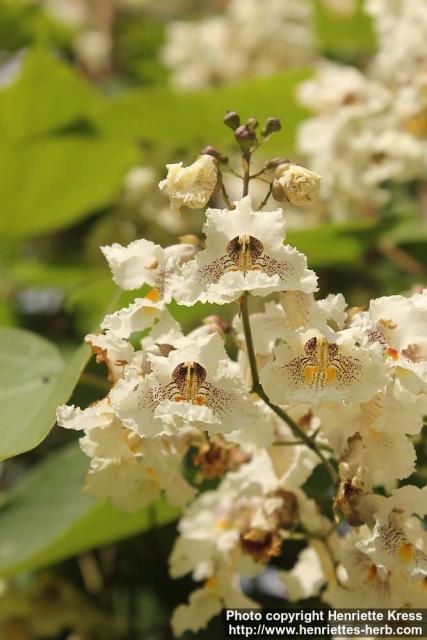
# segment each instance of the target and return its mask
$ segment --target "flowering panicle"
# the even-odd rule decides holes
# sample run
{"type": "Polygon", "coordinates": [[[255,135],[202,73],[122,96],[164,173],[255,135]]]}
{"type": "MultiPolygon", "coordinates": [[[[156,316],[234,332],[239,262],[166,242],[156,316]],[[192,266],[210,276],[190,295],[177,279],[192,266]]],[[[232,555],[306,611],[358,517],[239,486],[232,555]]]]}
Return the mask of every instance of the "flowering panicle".
{"type": "Polygon", "coordinates": [[[286,213],[280,208],[268,212],[253,207],[250,184],[262,174],[268,196],[302,206],[316,198],[320,177],[307,169],[278,158],[256,174],[251,173],[252,154],[280,127],[280,120],[269,118],[259,136],[255,118],[242,125],[238,113],[227,113],[225,123],[233,130],[242,155],[242,199],[231,202],[221,176],[230,170],[229,160],[211,148],[189,167],[168,164],[168,176],[159,186],[167,192],[173,208],[204,208],[213,194],[222,193],[225,209],[206,209],[205,246],[192,242],[163,248],[147,240],[102,247],[116,283],[123,289],[149,291],[128,306],[106,316],[99,332],[86,337],[98,361],[107,364],[111,387],[106,397],[85,409],[64,405],[57,410],[60,426],[82,432],[81,447],[90,460],[86,489],[127,511],[137,510],[160,496],[184,509],[170,563],[172,577],[190,574],[199,585],[187,602],[177,608],[171,621],[176,635],[202,628],[224,607],[258,606],[243,592],[238,576],[255,576],[287,551],[287,540],[304,537],[307,543],[292,571],[279,571],[284,594],[290,601],[320,595],[333,606],[421,606],[427,578],[427,536],[420,523],[427,511],[427,490],[403,483],[415,470],[416,454],[412,438],[420,433],[427,410],[427,290],[375,299],[366,309],[349,309],[341,293],[316,300],[317,278],[303,254],[285,242],[286,213]],[[197,302],[238,303],[231,327],[219,316],[211,316],[186,336],[172,314],[171,301],[188,307],[197,302]],[[320,464],[329,478],[335,520],[308,494],[307,481],[320,464]],[[202,491],[204,479],[210,480],[210,490],[202,491]],[[248,306],[251,300],[259,306],[251,313],[248,306]],[[230,328],[234,336],[234,348],[230,347],[230,328]],[[336,527],[341,518],[347,525],[336,527]]]}

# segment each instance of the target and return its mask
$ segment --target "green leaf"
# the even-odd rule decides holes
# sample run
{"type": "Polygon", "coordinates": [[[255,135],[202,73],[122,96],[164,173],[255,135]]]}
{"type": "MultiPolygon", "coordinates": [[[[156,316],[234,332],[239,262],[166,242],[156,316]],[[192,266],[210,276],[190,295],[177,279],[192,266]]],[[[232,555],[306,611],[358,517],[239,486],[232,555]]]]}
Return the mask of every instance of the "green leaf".
{"type": "Polygon", "coordinates": [[[20,72],[16,80],[0,92],[0,125],[4,139],[21,140],[61,128],[74,121],[87,117],[100,99],[90,85],[66,63],[49,51],[40,47],[35,47],[25,54],[20,72]]]}
{"type": "Polygon", "coordinates": [[[267,147],[269,154],[278,154],[292,150],[297,125],[308,113],[297,103],[295,92],[296,86],[310,75],[307,69],[286,71],[276,76],[248,81],[244,83],[198,93],[176,93],[170,89],[156,88],[134,90],[104,103],[95,117],[98,125],[108,131],[123,137],[140,138],[147,143],[156,143],[163,146],[162,154],[166,148],[171,149],[202,147],[210,144],[228,147],[233,143],[232,131],[223,125],[223,116],[227,110],[237,110],[244,119],[255,115],[261,122],[272,115],[282,118],[283,130],[269,139],[267,147]]]}
{"type": "Polygon", "coordinates": [[[351,63],[364,56],[370,55],[375,52],[376,40],[372,20],[363,10],[363,0],[358,0],[356,11],[348,16],[344,16],[327,9],[321,0],[314,0],[314,26],[319,48],[324,55],[351,63]]]}
{"type": "Polygon", "coordinates": [[[88,460],[80,450],[76,442],[57,451],[31,471],[26,476],[9,495],[7,501],[0,509],[0,576],[10,576],[19,572],[37,569],[92,548],[128,537],[157,525],[173,521],[177,515],[178,511],[160,502],[134,514],[126,514],[82,492],[88,460]]]}
{"type": "Polygon", "coordinates": [[[309,229],[291,230],[287,233],[286,241],[293,245],[307,256],[309,266],[314,267],[333,265],[351,265],[360,259],[366,249],[376,245],[381,229],[377,223],[373,222],[367,223],[356,223],[336,224],[330,223],[309,229]]]}
{"type": "Polygon", "coordinates": [[[66,363],[63,359],[58,350],[53,344],[42,338],[27,331],[15,328],[0,328],[0,459],[4,459],[29,450],[37,446],[47,435],[55,423],[57,406],[68,400],[89,358],[90,352],[86,345],[80,346],[66,363]]]}
{"type": "Polygon", "coordinates": [[[0,150],[0,200],[2,204],[2,215],[0,221],[0,235],[11,237],[21,237],[55,230],[85,217],[94,211],[110,204],[117,195],[124,173],[139,157],[136,147],[117,138],[108,138],[101,136],[67,136],[40,139],[28,144],[3,144],[0,150]]]}

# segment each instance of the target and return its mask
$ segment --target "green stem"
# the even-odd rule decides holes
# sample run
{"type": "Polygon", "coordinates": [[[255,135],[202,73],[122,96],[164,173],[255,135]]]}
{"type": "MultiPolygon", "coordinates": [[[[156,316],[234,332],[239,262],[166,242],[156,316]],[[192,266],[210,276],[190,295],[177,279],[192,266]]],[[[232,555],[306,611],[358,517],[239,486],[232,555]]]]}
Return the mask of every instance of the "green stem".
{"type": "Polygon", "coordinates": [[[252,380],[252,387],[251,391],[259,396],[281,420],[287,424],[291,430],[294,436],[313,451],[321,461],[325,467],[334,485],[337,483],[337,475],[335,470],[331,463],[324,455],[318,446],[292,418],[280,407],[272,403],[260,383],[252,334],[250,323],[248,305],[248,294],[246,291],[240,299],[240,309],[248,356],[252,380]]]}
{"type": "Polygon", "coordinates": [[[234,209],[234,207],[229,198],[227,191],[223,182],[223,177],[221,173],[220,173],[219,177],[221,182],[221,192],[225,203],[228,209],[230,210],[234,209]]]}
{"type": "Polygon", "coordinates": [[[242,154],[243,178],[243,197],[247,196],[249,192],[250,172],[251,152],[247,151],[242,154]]]}
{"type": "Polygon", "coordinates": [[[267,168],[265,166],[264,168],[254,174],[250,175],[250,179],[252,180],[257,178],[263,174],[267,171],[267,168]]]}
{"type": "Polygon", "coordinates": [[[260,205],[258,210],[262,210],[267,203],[272,193],[273,187],[273,183],[271,182],[267,193],[264,199],[260,205]]]}

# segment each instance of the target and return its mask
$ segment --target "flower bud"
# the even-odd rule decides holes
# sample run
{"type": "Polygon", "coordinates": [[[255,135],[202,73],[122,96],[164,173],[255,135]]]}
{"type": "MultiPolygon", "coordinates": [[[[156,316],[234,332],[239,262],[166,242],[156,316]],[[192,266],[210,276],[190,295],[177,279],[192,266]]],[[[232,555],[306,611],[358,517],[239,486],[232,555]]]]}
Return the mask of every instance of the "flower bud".
{"type": "Polygon", "coordinates": [[[235,137],[240,146],[243,151],[249,151],[253,145],[256,140],[256,134],[253,129],[246,125],[240,125],[235,131],[235,137]]]}
{"type": "Polygon", "coordinates": [[[224,334],[229,332],[231,327],[229,323],[218,315],[214,314],[206,317],[202,319],[202,323],[207,326],[211,327],[219,333],[224,334]]]}
{"type": "Polygon", "coordinates": [[[206,147],[201,151],[201,155],[207,155],[212,156],[212,157],[217,159],[221,164],[225,164],[228,162],[229,158],[223,154],[217,149],[214,147],[210,145],[206,147]]]}
{"type": "Polygon", "coordinates": [[[320,185],[320,181],[321,177],[317,174],[303,167],[293,164],[288,163],[277,166],[275,173],[275,179],[279,184],[289,202],[296,206],[304,206],[309,205],[315,202],[318,196],[320,185]]]}
{"type": "Polygon", "coordinates": [[[200,239],[196,236],[192,234],[185,234],[187,235],[179,236],[179,238],[178,238],[181,244],[188,244],[192,245],[196,247],[199,247],[201,243],[200,244],[200,239]]]}
{"type": "Polygon", "coordinates": [[[286,200],[286,195],[282,187],[278,181],[277,179],[274,179],[272,187],[272,195],[275,200],[279,202],[284,202],[282,201],[286,200]]]}
{"type": "Polygon", "coordinates": [[[232,111],[228,111],[225,116],[224,119],[224,124],[229,127],[234,131],[240,126],[240,117],[237,112],[232,111]]]}
{"type": "Polygon", "coordinates": [[[183,167],[181,163],[167,165],[168,173],[167,178],[163,180],[159,183],[159,188],[168,194],[170,201],[170,205],[172,209],[178,209],[185,206],[194,209],[202,208],[207,204],[217,185],[218,179],[218,167],[217,160],[210,155],[201,155],[193,164],[188,167],[183,167]]]}
{"type": "Polygon", "coordinates": [[[272,169],[275,168],[279,165],[283,164],[287,164],[290,162],[288,158],[282,157],[277,157],[266,161],[264,166],[268,169],[272,169]]]}
{"type": "Polygon", "coordinates": [[[254,130],[256,130],[257,129],[259,125],[259,121],[254,117],[250,117],[252,118],[249,118],[246,124],[246,126],[254,130]]]}
{"type": "Polygon", "coordinates": [[[279,118],[273,117],[269,117],[266,121],[266,122],[262,131],[262,135],[263,137],[267,137],[276,132],[280,131],[282,127],[281,126],[281,122],[279,118]]]}

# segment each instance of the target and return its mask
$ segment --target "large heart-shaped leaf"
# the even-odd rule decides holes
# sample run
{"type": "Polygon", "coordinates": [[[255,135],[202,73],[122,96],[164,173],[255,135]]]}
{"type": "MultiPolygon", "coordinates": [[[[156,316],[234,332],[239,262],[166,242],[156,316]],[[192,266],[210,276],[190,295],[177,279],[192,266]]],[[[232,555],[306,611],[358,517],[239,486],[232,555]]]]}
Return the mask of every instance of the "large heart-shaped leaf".
{"type": "Polygon", "coordinates": [[[65,135],[39,139],[33,142],[4,144],[0,149],[0,200],[2,204],[2,214],[0,220],[0,235],[18,237],[55,230],[78,220],[111,203],[117,195],[125,172],[139,157],[136,147],[117,138],[92,135],[65,135]]]}
{"type": "Polygon", "coordinates": [[[87,118],[100,99],[94,89],[65,62],[55,55],[42,47],[36,47],[24,54],[21,68],[13,83],[0,91],[0,124],[3,140],[22,140],[64,127],[77,120],[87,118]]]}
{"type": "Polygon", "coordinates": [[[55,422],[56,407],[69,398],[91,353],[85,344],[77,349],[68,361],[64,361],[55,345],[40,337],[27,331],[15,328],[1,328],[0,333],[0,459],[4,459],[34,448],[46,437],[55,422]]]}
{"type": "Polygon", "coordinates": [[[73,443],[52,454],[27,475],[14,489],[0,509],[0,575],[5,576],[46,566],[80,552],[130,536],[154,526],[175,520],[179,512],[160,501],[134,514],[127,514],[82,492],[88,460],[81,451],[77,443],[73,443]]]}

